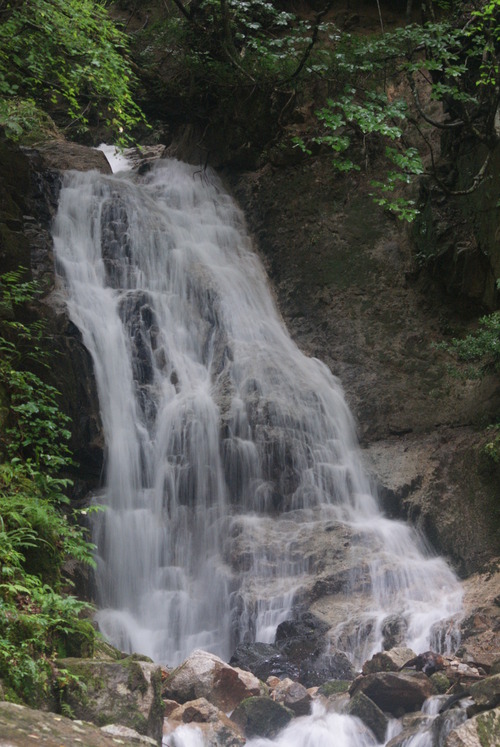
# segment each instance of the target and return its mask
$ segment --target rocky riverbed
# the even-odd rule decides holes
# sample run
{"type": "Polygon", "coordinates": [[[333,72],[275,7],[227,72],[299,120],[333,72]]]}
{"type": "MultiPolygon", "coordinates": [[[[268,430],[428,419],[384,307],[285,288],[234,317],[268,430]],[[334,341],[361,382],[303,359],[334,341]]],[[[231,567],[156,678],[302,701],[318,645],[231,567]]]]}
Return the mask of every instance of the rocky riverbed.
{"type": "MultiPolygon", "coordinates": [[[[242,666],[230,666],[211,653],[196,651],[175,670],[160,667],[139,657],[126,657],[108,648],[107,659],[59,660],[57,667],[68,674],[68,686],[60,692],[59,713],[35,711],[12,703],[0,703],[0,745],[20,747],[36,742],[51,747],[106,747],[110,745],[162,745],[173,747],[202,744],[208,747],[239,747],[264,737],[281,744],[304,731],[314,734],[320,721],[323,725],[330,719],[343,718],[359,737],[359,744],[404,747],[412,737],[425,735],[431,747],[495,747],[500,737],[500,659],[487,668],[450,656],[422,655],[400,647],[377,654],[364,664],[361,674],[345,667],[340,676],[321,681],[327,675],[329,654],[324,654],[324,670],[316,672],[316,685],[307,687],[301,683],[311,677],[311,670],[299,672],[297,680],[282,674],[288,659],[285,643],[310,648],[311,632],[303,639],[287,627],[274,651],[257,644],[244,647],[235,656],[242,666]],[[265,673],[281,670],[278,675],[265,673]],[[61,715],[71,713],[71,719],[61,715]]],[[[314,621],[321,632],[321,621],[314,621]]]]}

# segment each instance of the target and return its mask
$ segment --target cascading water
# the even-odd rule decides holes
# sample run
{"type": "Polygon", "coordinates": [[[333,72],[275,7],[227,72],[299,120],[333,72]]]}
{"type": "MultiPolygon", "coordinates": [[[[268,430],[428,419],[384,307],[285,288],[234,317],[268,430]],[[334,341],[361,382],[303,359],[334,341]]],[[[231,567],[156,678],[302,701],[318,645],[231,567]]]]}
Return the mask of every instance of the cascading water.
{"type": "Polygon", "coordinates": [[[251,248],[240,212],[214,176],[178,162],[161,160],[141,175],[131,172],[107,177],[93,172],[67,174],[53,231],[57,264],[67,295],[69,312],[93,358],[106,444],[106,480],[97,502],[107,506],[95,522],[94,536],[97,548],[98,623],[106,638],[125,651],[139,651],[173,666],[199,647],[228,658],[239,640],[272,640],[277,624],[291,615],[292,604],[316,571],[306,550],[315,537],[338,525],[346,532],[344,606],[332,637],[358,663],[381,647],[383,624],[392,614],[403,626],[407,643],[418,651],[450,641],[450,635],[439,623],[460,610],[461,594],[457,580],[441,559],[431,556],[414,529],[382,517],[362,466],[351,417],[338,382],[321,362],[303,356],[289,337],[277,312],[260,262],[251,248]],[[349,606],[357,595],[356,615],[349,606]]]}

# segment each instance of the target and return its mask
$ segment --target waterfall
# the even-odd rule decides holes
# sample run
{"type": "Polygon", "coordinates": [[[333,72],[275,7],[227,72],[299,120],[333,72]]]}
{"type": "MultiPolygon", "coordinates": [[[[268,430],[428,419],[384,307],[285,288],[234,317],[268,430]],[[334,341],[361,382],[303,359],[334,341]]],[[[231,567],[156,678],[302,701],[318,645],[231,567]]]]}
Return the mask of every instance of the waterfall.
{"type": "Polygon", "coordinates": [[[147,169],[106,176],[94,172],[66,174],[54,227],[56,264],[71,316],[93,358],[106,445],[104,486],[95,499],[105,507],[95,522],[98,623],[103,634],[123,651],[139,651],[169,665],[179,664],[197,647],[228,658],[239,641],[272,641],[277,624],[291,616],[293,603],[308,596],[329,555],[335,557],[343,585],[336,597],[332,640],[357,663],[381,647],[386,621],[395,619],[416,651],[452,645],[453,630],[446,621],[460,610],[461,594],[458,582],[443,560],[431,554],[415,530],[381,515],[372,487],[362,465],[351,416],[338,381],[320,361],[305,357],[291,340],[279,316],[261,264],[249,241],[242,215],[214,174],[173,160],[160,160],[147,169]],[[314,556],[309,548],[323,542],[314,556]]]}

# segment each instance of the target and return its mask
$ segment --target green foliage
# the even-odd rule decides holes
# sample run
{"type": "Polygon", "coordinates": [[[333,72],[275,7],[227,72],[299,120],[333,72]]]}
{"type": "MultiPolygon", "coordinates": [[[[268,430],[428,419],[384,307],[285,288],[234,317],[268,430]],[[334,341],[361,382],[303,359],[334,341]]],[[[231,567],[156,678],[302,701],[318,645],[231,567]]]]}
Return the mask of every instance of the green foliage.
{"type": "MultiPolygon", "coordinates": [[[[400,188],[424,172],[424,155],[430,162],[430,174],[442,189],[446,189],[436,173],[431,130],[453,130],[456,143],[463,136],[485,144],[490,155],[498,141],[495,122],[500,84],[498,45],[500,38],[500,4],[496,2],[481,2],[472,12],[468,3],[454,3],[453,10],[445,11],[442,20],[408,25],[370,37],[345,34],[339,36],[327,75],[344,86],[344,93],[328,100],[327,105],[316,112],[318,123],[317,132],[295,137],[294,144],[309,154],[313,145],[331,150],[335,167],[342,171],[357,169],[370,160],[381,166],[383,178],[372,181],[374,201],[406,220],[413,220],[417,212],[415,204],[400,188]],[[436,116],[429,106],[433,101],[442,106],[442,114],[436,116]],[[381,142],[385,156],[380,158],[381,142]]],[[[489,161],[488,154],[486,160],[462,194],[472,192],[486,175],[489,161]]]]}
{"type": "MultiPolygon", "coordinates": [[[[269,130],[279,127],[278,119],[287,101],[293,99],[294,91],[327,67],[325,57],[326,28],[318,22],[299,19],[294,13],[283,10],[281,4],[260,0],[249,2],[234,0],[205,0],[189,3],[176,0],[165,3],[166,15],[137,33],[134,42],[140,67],[154,80],[158,90],[154,93],[161,99],[174,99],[177,116],[191,120],[194,112],[197,120],[209,121],[226,115],[229,129],[241,116],[248,130],[258,129],[262,114],[271,113],[264,125],[269,130]],[[249,101],[254,117],[249,121],[244,104],[249,101]],[[184,11],[176,16],[173,4],[184,11]]],[[[273,131],[266,133],[272,139],[273,131]]]]}
{"type": "Polygon", "coordinates": [[[66,126],[76,127],[79,132],[85,131],[91,122],[105,124],[113,130],[117,142],[125,142],[132,128],[143,120],[143,115],[133,99],[131,91],[135,79],[126,56],[127,37],[117,29],[108,17],[104,4],[96,0],[27,0],[11,3],[1,0],[2,23],[0,27],[0,124],[5,125],[8,136],[16,138],[37,123],[39,108],[52,111],[62,110],[66,115],[66,126]]]}
{"type": "Polygon", "coordinates": [[[442,343],[436,347],[451,353],[461,362],[474,363],[482,370],[493,369],[500,370],[500,312],[496,311],[489,315],[481,317],[479,321],[479,326],[477,330],[463,338],[455,338],[449,343],[442,343]]]}
{"type": "Polygon", "coordinates": [[[34,703],[50,693],[54,678],[54,668],[49,659],[58,656],[92,652],[94,631],[90,622],[79,618],[89,606],[62,591],[70,582],[63,578],[62,565],[69,557],[93,566],[92,547],[75,515],[69,517],[61,508],[69,502],[65,492],[71,481],[60,473],[72,466],[68,442],[67,417],[60,412],[57,402],[58,392],[26,367],[30,364],[48,365],[41,346],[43,333],[40,325],[21,322],[16,319],[19,311],[36,294],[36,284],[23,279],[21,270],[0,276],[0,308],[4,314],[0,326],[0,385],[9,414],[7,422],[0,434],[3,456],[9,459],[0,464],[0,677],[9,689],[8,697],[34,703]]]}
{"type": "MultiPolygon", "coordinates": [[[[453,338],[449,344],[444,342],[436,345],[437,349],[444,350],[454,356],[457,361],[469,364],[464,370],[456,371],[456,366],[452,371],[466,378],[472,379],[481,377],[486,371],[500,371],[500,312],[498,311],[480,318],[478,330],[462,338],[453,338]]],[[[500,464],[500,423],[488,427],[492,437],[488,439],[483,448],[484,453],[495,463],[500,464]]]]}

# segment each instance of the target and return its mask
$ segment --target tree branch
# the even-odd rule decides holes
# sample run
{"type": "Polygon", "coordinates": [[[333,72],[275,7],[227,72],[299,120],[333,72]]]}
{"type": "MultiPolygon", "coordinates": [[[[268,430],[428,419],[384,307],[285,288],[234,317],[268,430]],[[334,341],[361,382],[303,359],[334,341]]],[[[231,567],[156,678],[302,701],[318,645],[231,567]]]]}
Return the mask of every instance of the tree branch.
{"type": "Polygon", "coordinates": [[[325,15],[330,11],[334,4],[334,0],[329,0],[324,9],[316,14],[311,40],[302,57],[297,68],[290,76],[287,80],[292,80],[299,75],[306,63],[316,43],[318,37],[320,24],[325,15]]]}

